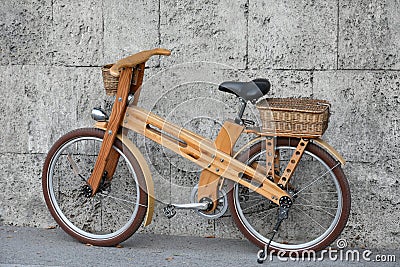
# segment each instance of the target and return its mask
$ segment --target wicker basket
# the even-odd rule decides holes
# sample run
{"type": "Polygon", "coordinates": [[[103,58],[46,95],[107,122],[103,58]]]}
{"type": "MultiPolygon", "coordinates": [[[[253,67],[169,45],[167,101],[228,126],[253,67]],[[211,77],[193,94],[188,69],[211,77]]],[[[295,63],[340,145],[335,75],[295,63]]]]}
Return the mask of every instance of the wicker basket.
{"type": "Polygon", "coordinates": [[[328,122],[330,114],[330,105],[328,101],[303,98],[298,99],[294,98],[272,98],[263,100],[257,104],[262,122],[262,133],[269,133],[278,136],[285,136],[306,137],[313,138],[322,136],[328,126],[328,122]]]}
{"type": "MultiPolygon", "coordinates": [[[[113,96],[114,95],[118,92],[117,91],[119,81],[119,77],[115,77],[111,75],[109,71],[113,64],[109,64],[102,67],[102,73],[105,90],[107,95],[113,96]]],[[[132,90],[133,90],[135,79],[132,79],[131,81],[131,93],[135,93],[132,90]]]]}

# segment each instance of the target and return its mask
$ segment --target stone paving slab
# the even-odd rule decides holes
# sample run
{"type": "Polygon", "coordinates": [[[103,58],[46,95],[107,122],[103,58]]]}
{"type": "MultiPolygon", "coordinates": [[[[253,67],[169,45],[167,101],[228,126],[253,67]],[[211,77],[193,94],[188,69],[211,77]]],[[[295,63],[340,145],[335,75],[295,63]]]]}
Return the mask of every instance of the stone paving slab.
{"type": "MultiPolygon", "coordinates": [[[[119,247],[95,247],[82,244],[74,240],[59,229],[43,229],[0,226],[0,266],[127,266],[248,266],[285,266],[289,264],[297,266],[385,266],[397,266],[395,261],[384,264],[377,262],[367,262],[360,257],[361,261],[353,260],[346,260],[346,256],[340,256],[339,251],[332,255],[337,258],[325,256],[324,258],[319,257],[314,261],[305,260],[293,261],[287,258],[272,257],[272,261],[268,259],[263,265],[257,264],[256,259],[257,248],[244,240],[239,240],[197,237],[179,237],[170,235],[136,234],[126,241],[119,247]]],[[[395,256],[398,261],[399,251],[392,250],[384,252],[371,250],[370,259],[379,254],[395,256]]],[[[366,249],[357,249],[362,253],[366,249]]],[[[342,255],[346,255],[344,250],[342,255]]]]}

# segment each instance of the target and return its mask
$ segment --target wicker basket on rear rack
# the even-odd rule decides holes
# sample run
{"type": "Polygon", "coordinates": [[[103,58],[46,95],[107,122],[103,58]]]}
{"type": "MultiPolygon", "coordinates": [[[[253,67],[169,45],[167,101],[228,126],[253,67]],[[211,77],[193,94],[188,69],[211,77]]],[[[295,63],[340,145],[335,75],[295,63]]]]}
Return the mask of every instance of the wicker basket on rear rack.
{"type": "MultiPolygon", "coordinates": [[[[119,81],[119,77],[115,77],[111,75],[109,71],[113,64],[109,64],[102,67],[102,73],[105,90],[107,95],[112,96],[116,95],[119,81]]],[[[134,72],[133,77],[131,81],[131,93],[134,93],[134,86],[136,82],[137,78],[137,68],[134,68],[134,72]]]]}
{"type": "Polygon", "coordinates": [[[299,137],[314,138],[322,136],[327,128],[330,114],[330,105],[328,101],[303,98],[270,98],[260,101],[257,105],[262,123],[262,133],[268,135],[299,137]]]}

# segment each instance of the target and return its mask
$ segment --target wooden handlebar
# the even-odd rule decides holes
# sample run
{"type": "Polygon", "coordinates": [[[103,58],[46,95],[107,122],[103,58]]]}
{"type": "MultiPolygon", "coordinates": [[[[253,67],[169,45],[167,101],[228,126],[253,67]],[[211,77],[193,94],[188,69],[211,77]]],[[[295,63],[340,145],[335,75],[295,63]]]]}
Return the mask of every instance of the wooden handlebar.
{"type": "Polygon", "coordinates": [[[169,56],[171,53],[171,51],[166,49],[160,48],[154,48],[156,49],[142,51],[140,52],[119,60],[119,61],[112,66],[110,70],[110,74],[115,77],[119,77],[120,73],[119,74],[119,70],[125,67],[133,67],[137,65],[145,62],[152,56],[156,55],[160,55],[169,56]]]}

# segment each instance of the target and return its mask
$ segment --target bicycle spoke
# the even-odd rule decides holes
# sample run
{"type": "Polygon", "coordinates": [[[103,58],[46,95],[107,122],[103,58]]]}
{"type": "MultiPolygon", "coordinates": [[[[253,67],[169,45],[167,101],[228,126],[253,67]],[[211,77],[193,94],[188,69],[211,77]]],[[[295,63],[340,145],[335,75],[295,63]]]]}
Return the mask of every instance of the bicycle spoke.
{"type": "Polygon", "coordinates": [[[243,209],[242,210],[242,211],[246,211],[252,208],[254,208],[261,205],[262,204],[264,203],[256,203],[258,204],[251,205],[243,209]]]}
{"type": "MultiPolygon", "coordinates": [[[[337,203],[337,200],[333,199],[335,200],[322,200],[325,202],[332,202],[337,203]]],[[[310,201],[305,198],[299,197],[298,197],[297,200],[299,200],[299,199],[308,201],[310,201]]]]}
{"type": "MultiPolygon", "coordinates": [[[[312,204],[310,205],[314,205],[313,202],[312,202],[309,200],[301,196],[296,199],[298,200],[302,200],[307,201],[305,202],[312,204]]],[[[337,203],[339,201],[337,200],[324,200],[324,202],[333,202],[337,203]]],[[[335,208],[336,210],[336,207],[335,208]]]]}
{"type": "Polygon", "coordinates": [[[135,202],[120,198],[111,196],[106,194],[98,193],[97,194],[104,197],[104,199],[110,198],[116,200],[121,201],[123,203],[128,203],[130,204],[142,206],[147,208],[147,206],[145,205],[140,204],[135,202]]]}
{"type": "Polygon", "coordinates": [[[101,206],[100,213],[100,228],[102,232],[104,231],[103,228],[103,209],[102,200],[100,199],[101,206]]]}
{"type": "Polygon", "coordinates": [[[338,163],[333,167],[329,170],[328,170],[323,174],[310,183],[306,186],[297,192],[292,196],[294,196],[298,195],[298,194],[308,188],[312,185],[318,181],[322,178],[326,176],[326,174],[330,173],[331,171],[340,165],[340,162],[338,163]]]}
{"type": "MultiPolygon", "coordinates": [[[[311,201],[301,196],[297,198],[297,201],[300,200],[302,200],[308,203],[309,205],[304,204],[296,202],[298,203],[296,204],[304,206],[308,206],[316,208],[320,208],[320,210],[325,212],[330,215],[334,217],[335,216],[328,211],[324,210],[324,208],[328,209],[337,210],[338,207],[332,207],[316,205],[311,201]]],[[[324,202],[333,202],[337,203],[338,200],[324,200],[324,202]]]]}
{"type": "Polygon", "coordinates": [[[307,207],[311,207],[317,210],[325,212],[325,213],[331,215],[329,216],[335,217],[335,215],[325,210],[324,209],[324,208],[329,209],[337,210],[336,209],[336,208],[325,207],[323,206],[308,205],[295,203],[295,204],[292,205],[294,206],[307,207]]]}
{"type": "Polygon", "coordinates": [[[94,167],[102,142],[103,132],[95,129],[81,129],[62,137],[63,141],[55,153],[51,154],[52,159],[46,168],[49,174],[44,176],[44,181],[48,186],[46,203],[50,209],[54,209],[57,216],[60,220],[60,226],[67,230],[75,237],[84,242],[90,241],[99,245],[112,245],[120,242],[132,234],[132,225],[137,228],[146,215],[143,211],[147,206],[146,202],[141,202],[141,194],[138,179],[143,179],[140,168],[131,161],[136,159],[130,154],[126,155],[121,144],[117,144],[113,147],[119,155],[119,160],[113,172],[112,186],[107,184],[101,184],[100,191],[93,197],[86,198],[83,194],[82,185],[86,184],[84,177],[90,177],[94,167]]]}
{"type": "Polygon", "coordinates": [[[258,202],[267,200],[269,200],[264,197],[262,197],[260,198],[248,200],[246,200],[242,203],[247,203],[245,204],[249,203],[258,202]]]}
{"type": "Polygon", "coordinates": [[[303,192],[302,195],[312,195],[327,194],[337,194],[337,192],[319,192],[315,193],[307,192],[303,192]]]}
{"type": "MultiPolygon", "coordinates": [[[[318,145],[310,143],[307,147],[289,182],[285,187],[287,193],[293,197],[293,205],[288,214],[288,218],[283,223],[272,241],[271,246],[287,253],[311,248],[317,251],[323,249],[323,246],[335,240],[338,234],[343,228],[347,219],[349,207],[348,185],[339,162],[335,161],[329,153],[318,145]]],[[[250,240],[259,246],[266,245],[271,242],[271,235],[267,233],[277,224],[278,206],[262,209],[262,203],[268,203],[265,198],[247,193],[240,184],[236,184],[233,193],[235,207],[232,211],[232,215],[241,232],[250,240]]],[[[299,139],[294,139],[292,145],[290,139],[277,137],[276,150],[279,154],[279,174],[282,174],[289,163],[299,144],[299,139]]],[[[265,165],[266,148],[268,144],[268,139],[249,148],[248,153],[243,156],[244,162],[251,166],[255,162],[265,165]]]]}
{"type": "Polygon", "coordinates": [[[295,207],[292,208],[295,209],[301,212],[313,222],[317,224],[319,226],[325,231],[328,229],[324,227],[314,219],[305,212],[302,210],[295,207]]]}
{"type": "MultiPolygon", "coordinates": [[[[258,212],[255,214],[259,215],[263,214],[267,212],[266,216],[267,215],[271,213],[270,212],[275,210],[277,208],[275,207],[273,208],[272,208],[259,212],[258,212]]],[[[252,222],[255,226],[257,221],[258,222],[261,220],[266,220],[264,219],[268,217],[265,216],[260,216],[259,218],[254,221],[252,221],[252,222]]]]}

